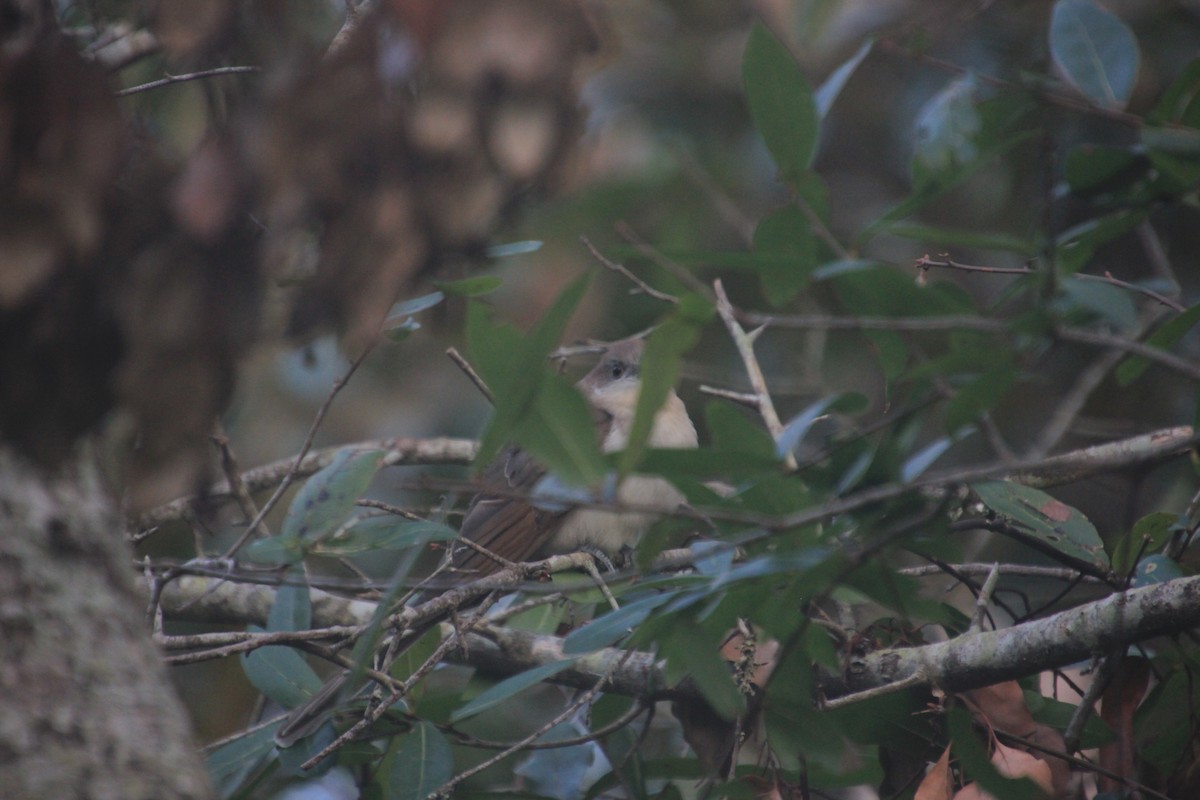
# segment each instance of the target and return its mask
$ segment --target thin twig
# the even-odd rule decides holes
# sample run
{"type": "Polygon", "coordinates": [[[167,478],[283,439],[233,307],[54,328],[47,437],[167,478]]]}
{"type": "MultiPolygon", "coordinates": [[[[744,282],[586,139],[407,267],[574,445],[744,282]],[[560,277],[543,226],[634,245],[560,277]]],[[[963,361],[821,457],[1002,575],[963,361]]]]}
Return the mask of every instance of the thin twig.
{"type": "Polygon", "coordinates": [[[677,279],[691,291],[707,299],[711,302],[715,302],[715,298],[707,285],[688,269],[670,258],[641,238],[626,221],[618,221],[614,227],[617,233],[641,255],[654,263],[677,279]]]}
{"type": "Polygon", "coordinates": [[[1083,730],[1097,703],[1116,672],[1124,653],[1124,647],[1108,654],[1094,663],[1092,682],[1087,687],[1074,711],[1064,732],[1064,750],[1068,753],[1075,753],[1078,749],[1083,730]]]}
{"type": "Polygon", "coordinates": [[[455,347],[451,346],[445,352],[448,357],[458,366],[481,393],[486,398],[490,404],[495,405],[495,400],[494,393],[483,379],[476,371],[469,362],[455,347]]]}
{"type": "Polygon", "coordinates": [[[603,256],[587,237],[580,236],[581,241],[596,260],[602,266],[623,276],[637,287],[637,291],[664,302],[678,305],[679,299],[673,295],[663,292],[652,287],[621,264],[612,261],[603,256]]]}
{"type": "Polygon", "coordinates": [[[758,411],[760,402],[759,395],[752,393],[740,392],[706,385],[700,385],[697,390],[701,393],[729,400],[753,409],[758,411]]]}
{"type": "Polygon", "coordinates": [[[968,629],[967,633],[977,633],[983,631],[983,623],[987,610],[1000,575],[1000,565],[997,561],[992,567],[976,599],[974,614],[968,629]]]}
{"type": "Polygon", "coordinates": [[[259,519],[257,532],[264,538],[270,537],[271,533],[264,521],[259,518],[258,509],[254,502],[241,477],[241,471],[236,457],[231,448],[229,438],[218,422],[218,430],[212,437],[220,453],[222,471],[230,488],[230,492],[236,500],[246,520],[259,519]]]}
{"type": "MultiPolygon", "coordinates": [[[[728,330],[741,357],[753,390],[758,398],[758,410],[773,440],[778,442],[783,432],[783,426],[774,407],[765,378],[753,350],[753,344],[756,333],[747,334],[738,321],[733,308],[724,289],[722,282],[718,279],[713,284],[717,302],[717,310],[728,330]]],[[[785,456],[784,462],[788,470],[795,470],[797,466],[794,454],[789,451],[785,456]]]]}
{"type": "Polygon", "coordinates": [[[335,398],[371,352],[379,340],[375,338],[366,346],[362,352],[350,365],[344,374],[335,381],[330,391],[318,410],[306,436],[305,440],[292,465],[277,488],[243,533],[225,553],[224,558],[232,558],[247,541],[253,532],[281,498],[296,477],[299,468],[312,445],[316,434],[335,398]]]}
{"type": "Polygon", "coordinates": [[[533,742],[570,717],[593,700],[607,683],[612,673],[621,667],[635,651],[629,650],[613,664],[591,689],[585,692],[564,710],[531,734],[488,759],[458,774],[431,793],[429,797],[449,797],[456,786],[472,776],[487,769],[533,742]]]}
{"type": "Polygon", "coordinates": [[[168,75],[164,78],[113,92],[115,97],[127,96],[159,88],[177,83],[193,81],[222,75],[256,73],[261,71],[261,67],[253,66],[227,66],[178,75],[168,75]]]}
{"type": "MultiPolygon", "coordinates": [[[[924,273],[931,268],[945,268],[965,272],[1012,275],[1035,275],[1038,271],[1028,267],[1019,267],[1009,268],[966,264],[943,257],[941,261],[932,259],[926,254],[916,260],[915,266],[924,273]]],[[[1103,276],[1084,273],[1074,273],[1070,277],[1075,280],[1098,282],[1115,286],[1147,297],[1178,312],[1186,311],[1186,307],[1175,300],[1149,288],[1130,283],[1112,276],[1108,271],[1103,276]]]]}

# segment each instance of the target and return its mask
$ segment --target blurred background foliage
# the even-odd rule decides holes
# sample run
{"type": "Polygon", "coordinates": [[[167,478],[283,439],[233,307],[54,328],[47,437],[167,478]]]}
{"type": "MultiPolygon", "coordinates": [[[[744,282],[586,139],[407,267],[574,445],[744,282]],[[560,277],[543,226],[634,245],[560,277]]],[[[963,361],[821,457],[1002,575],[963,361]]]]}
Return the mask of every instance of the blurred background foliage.
{"type": "MultiPolygon", "coordinates": [[[[804,330],[773,323],[757,341],[757,353],[784,421],[836,396],[861,397],[823,413],[798,452],[802,461],[834,443],[849,443],[806,473],[807,487],[753,474],[742,507],[785,514],[860,488],[909,478],[927,467],[986,462],[1092,444],[1194,420],[1195,382],[1158,367],[1123,383],[1112,359],[1086,392],[1077,391],[1105,350],[1053,335],[1064,323],[1144,339],[1160,322],[1145,295],[1070,277],[1077,272],[1114,277],[1191,304],[1200,288],[1196,182],[1200,175],[1196,103],[1200,8],[1191,3],[1133,0],[1104,2],[1137,41],[1135,52],[1115,44],[1114,70],[1131,57],[1135,68],[1107,99],[1075,73],[1073,56],[1052,49],[1053,13],[1068,2],[958,2],[947,0],[766,0],[748,3],[637,0],[589,7],[600,45],[580,86],[586,117],[576,150],[556,180],[551,200],[531,195],[491,243],[539,242],[537,250],[492,258],[452,252],[405,291],[412,298],[436,290],[432,281],[487,274],[501,281],[485,298],[495,318],[527,330],[580,274],[593,278],[562,339],[618,339],[661,320],[669,309],[593,259],[581,237],[661,290],[678,296],[693,290],[660,260],[681,264],[705,282],[721,277],[736,307],[768,313],[888,317],[959,314],[1010,321],[1009,333],[804,330]],[[803,131],[771,93],[803,84],[818,90],[812,127],[803,131]],[[921,258],[1034,272],[1025,276],[913,267],[921,258]],[[1065,403],[1078,403],[1061,431],[1047,433],[1065,403]]],[[[415,318],[421,325],[400,343],[381,345],[340,395],[314,439],[317,447],[399,436],[476,436],[489,416],[488,404],[443,354],[449,344],[464,349],[468,301],[453,295],[415,318]]],[[[158,34],[171,48],[114,73],[125,88],[191,69],[318,58],[344,21],[341,2],[250,3],[207,27],[201,10],[158,3],[158,34]]],[[[244,468],[290,456],[299,449],[320,403],[354,354],[323,333],[293,348],[268,339],[244,358],[224,427],[244,468]]],[[[257,101],[264,75],[239,74],[169,85],[121,101],[170,159],[185,159],[215,127],[238,124],[257,101]]],[[[1068,484],[1054,494],[1090,519],[1111,549],[1147,512],[1185,509],[1195,483],[1187,464],[1068,484]]],[[[706,441],[718,449],[753,448],[757,419],[700,394],[699,384],[745,390],[742,366],[724,328],[714,323],[696,327],[700,340],[683,357],[681,392],[706,441]]],[[[177,670],[204,740],[239,730],[256,696],[234,659],[177,670]]],[[[962,620],[937,603],[896,610],[901,589],[833,559],[812,566],[814,586],[786,595],[795,604],[829,591],[960,629],[962,620]]],[[[1045,562],[1014,543],[981,532],[943,543],[941,522],[915,532],[906,545],[938,556],[1045,562]]],[[[82,30],[145,21],[144,3],[60,2],[64,27],[82,30]]],[[[721,596],[721,614],[676,630],[644,629],[668,653],[693,652],[750,600],[721,596]]],[[[879,774],[847,752],[837,776],[835,752],[812,755],[807,766],[814,785],[879,781],[879,774]]],[[[855,529],[868,541],[885,527],[845,516],[820,535],[806,527],[777,540],[782,550],[828,544],[855,529]]],[[[410,469],[381,473],[371,495],[427,510],[441,498],[409,490],[410,469]]],[[[536,759],[523,767],[535,792],[544,776],[596,770],[583,755],[552,766],[536,759]]],[[[192,555],[192,534],[180,525],[147,544],[153,555],[192,555]]],[[[807,637],[789,656],[805,665],[829,648],[783,624],[779,637],[807,637]]],[[[847,713],[843,734],[869,749],[886,738],[847,713]]],[[[642,756],[679,753],[678,734],[663,726],[642,756]]],[[[494,738],[512,738],[516,708],[489,720],[494,738]]],[[[1015,584],[1034,608],[1059,587],[1015,584]]],[[[431,717],[442,717],[456,687],[430,692],[431,717]]],[[[1194,360],[1198,340],[1185,330],[1172,352],[1194,360]]],[[[369,560],[369,572],[384,578],[393,558],[369,560]]],[[[210,552],[237,534],[217,524],[210,552]]],[[[923,753],[935,738],[906,729],[923,753]]],[[[885,628],[888,617],[874,605],[867,620],[885,628]]],[[[891,519],[917,506],[898,504],[880,514],[891,519]]],[[[811,732],[796,739],[807,748],[820,738],[811,732]]],[[[813,724],[808,710],[790,723],[813,724]]]]}

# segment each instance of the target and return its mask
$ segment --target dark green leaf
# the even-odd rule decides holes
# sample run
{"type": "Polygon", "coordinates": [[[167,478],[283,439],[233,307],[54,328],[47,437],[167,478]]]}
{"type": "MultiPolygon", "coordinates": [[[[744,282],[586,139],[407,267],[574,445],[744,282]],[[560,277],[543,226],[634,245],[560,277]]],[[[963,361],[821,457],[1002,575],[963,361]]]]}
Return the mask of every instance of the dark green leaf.
{"type": "Polygon", "coordinates": [[[970,485],[986,506],[1035,538],[1067,556],[1106,570],[1109,566],[1102,541],[1094,526],[1077,510],[1064,504],[1042,491],[1008,481],[991,481],[970,485]]]}
{"type": "MultiPolygon", "coordinates": [[[[1056,728],[1061,732],[1065,731],[1071,720],[1078,710],[1078,705],[1055,700],[1044,696],[1037,692],[1026,690],[1024,694],[1026,704],[1035,720],[1040,723],[1056,728]]],[[[1085,722],[1080,741],[1081,749],[1093,749],[1111,741],[1116,737],[1113,731],[1097,714],[1091,714],[1085,722]]]]}
{"type": "Polygon", "coordinates": [[[497,705],[531,686],[537,685],[574,664],[576,659],[570,658],[536,667],[503,680],[484,691],[460,707],[451,714],[450,721],[456,723],[476,715],[497,705]]]}
{"type": "MultiPolygon", "coordinates": [[[[296,631],[311,629],[311,603],[308,585],[288,585],[284,584],[277,589],[268,619],[267,631],[296,631]]],[[[294,570],[288,574],[292,577],[303,579],[303,571],[294,570]]]]}
{"type": "Polygon", "coordinates": [[[769,302],[776,307],[783,305],[792,299],[804,286],[810,273],[817,265],[820,252],[819,241],[814,233],[808,220],[799,209],[789,206],[780,209],[763,219],[755,230],[753,244],[756,253],[771,256],[762,262],[759,272],[764,294],[769,302]]]}
{"type": "Polygon", "coordinates": [[[336,763],[340,763],[341,752],[338,760],[326,759],[311,769],[305,770],[303,765],[322,751],[337,738],[331,723],[325,722],[314,732],[288,747],[277,749],[278,762],[284,773],[293,777],[318,778],[334,767],[336,763]]]}
{"type": "Polygon", "coordinates": [[[952,750],[959,761],[968,779],[978,781],[979,787],[990,793],[998,800],[1026,800],[1040,796],[1040,790],[1027,778],[1014,779],[1003,776],[991,762],[987,752],[976,737],[969,712],[960,706],[948,710],[948,719],[952,750]]]}
{"type": "Polygon", "coordinates": [[[1150,122],[1156,125],[1174,123],[1200,129],[1200,57],[1189,62],[1179,75],[1163,94],[1155,108],[1148,117],[1150,122]]]}
{"type": "Polygon", "coordinates": [[[1013,366],[1006,364],[999,368],[985,373],[957,390],[955,395],[946,408],[946,432],[952,436],[960,433],[966,426],[975,422],[982,415],[996,406],[1015,385],[1018,374],[1013,366]]]}
{"type": "Polygon", "coordinates": [[[1052,57],[1069,82],[1094,104],[1102,108],[1122,109],[1127,105],[1136,82],[1140,56],[1136,39],[1128,27],[1116,16],[1092,0],[1057,0],[1053,9],[1050,28],[1050,46],[1052,57]]]}
{"type": "Polygon", "coordinates": [[[474,297],[488,294],[499,288],[504,283],[500,276],[481,275],[454,281],[433,281],[431,282],[447,295],[455,296],[474,297]]]}
{"type": "Polygon", "coordinates": [[[868,268],[855,270],[838,275],[831,279],[843,303],[850,312],[872,316],[905,317],[969,313],[973,310],[956,290],[940,282],[919,286],[913,275],[907,275],[897,268],[880,265],[875,265],[868,268]]]}
{"type": "Polygon", "coordinates": [[[941,252],[951,247],[964,247],[987,250],[1010,251],[1029,258],[1036,254],[1037,248],[1035,243],[1026,239],[1009,234],[949,228],[919,223],[897,221],[881,225],[878,231],[903,238],[920,241],[928,244],[932,251],[941,252]]]}
{"type": "Polygon", "coordinates": [[[310,550],[316,554],[332,556],[343,556],[379,550],[396,550],[425,545],[432,542],[453,540],[458,534],[454,529],[442,524],[429,521],[401,521],[393,515],[359,517],[335,536],[322,542],[310,550]]]}
{"type": "Polygon", "coordinates": [[[1144,174],[1147,164],[1145,157],[1126,147],[1087,144],[1071,149],[1066,158],[1064,168],[1065,178],[1072,192],[1085,195],[1113,191],[1139,178],[1144,174]]]}
{"type": "Polygon", "coordinates": [[[454,765],[451,747],[444,735],[431,723],[422,721],[400,740],[393,757],[390,784],[393,794],[393,800],[424,800],[454,776],[454,765]]]}
{"type": "Polygon", "coordinates": [[[714,449],[730,452],[745,453],[765,461],[777,459],[776,446],[769,435],[761,426],[732,404],[724,401],[712,401],[705,406],[705,416],[710,438],[714,449]]]}
{"type": "Polygon", "coordinates": [[[331,534],[348,518],[358,499],[370,484],[383,461],[384,452],[379,450],[358,450],[347,448],[337,452],[330,464],[313,475],[304,485],[292,501],[282,526],[281,538],[312,540],[319,539],[331,534]]]}
{"type": "Polygon", "coordinates": [[[1139,209],[1117,211],[1111,214],[1096,218],[1072,227],[1057,237],[1055,254],[1061,271],[1066,274],[1074,274],[1088,265],[1099,247],[1132,230],[1145,219],[1146,211],[1139,209]]]}
{"type": "Polygon", "coordinates": [[[243,783],[248,774],[265,761],[275,747],[274,736],[280,723],[274,723],[260,729],[242,734],[209,753],[206,759],[206,769],[212,781],[219,789],[222,797],[226,797],[235,789],[243,783]]]}
{"type": "Polygon", "coordinates": [[[666,603],[676,596],[677,592],[664,592],[659,594],[654,594],[626,604],[618,610],[610,612],[571,632],[565,639],[563,645],[563,653],[567,655],[581,654],[610,645],[627,635],[631,629],[642,623],[653,611],[666,603]]]}
{"type": "Polygon", "coordinates": [[[927,102],[918,113],[915,124],[915,160],[924,170],[936,174],[944,174],[956,167],[968,165],[978,158],[978,148],[975,141],[982,124],[975,107],[974,96],[977,87],[973,76],[953,81],[927,102]]]}
{"type": "Polygon", "coordinates": [[[489,463],[509,439],[514,429],[531,414],[543,382],[550,373],[546,361],[547,356],[560,339],[567,321],[586,290],[587,275],[566,288],[545,314],[523,338],[509,326],[493,326],[482,307],[474,302],[468,310],[468,338],[475,366],[492,390],[495,397],[495,414],[483,435],[476,459],[478,466],[489,463]]]}
{"type": "Polygon", "coordinates": [[[269,646],[256,649],[245,655],[242,660],[243,669],[250,683],[267,697],[286,708],[294,708],[312,697],[322,686],[322,682],[300,654],[291,648],[283,646],[269,646]]]}
{"type": "Polygon", "coordinates": [[[634,418],[626,447],[618,462],[618,474],[623,477],[631,473],[642,457],[652,430],[654,417],[677,382],[681,357],[699,340],[701,325],[711,318],[714,310],[707,302],[694,295],[684,295],[679,304],[666,321],[659,325],[646,341],[641,364],[641,386],[634,418]]]}
{"type": "Polygon", "coordinates": [[[868,38],[858,49],[854,54],[830,74],[814,94],[814,101],[820,120],[824,119],[844,87],[857,68],[871,51],[874,41],[868,38]]]}
{"type": "Polygon", "coordinates": [[[595,424],[588,406],[581,394],[560,375],[548,374],[543,380],[531,412],[514,427],[512,437],[535,456],[556,476],[569,485],[582,486],[595,486],[603,481],[606,468],[596,440],[595,424]]]}
{"type": "Polygon", "coordinates": [[[264,539],[258,539],[250,543],[239,551],[240,557],[256,563],[271,564],[293,564],[303,559],[307,552],[306,543],[295,539],[286,539],[280,536],[274,536],[264,539]]]}
{"type": "Polygon", "coordinates": [[[1169,541],[1180,520],[1177,515],[1166,512],[1154,512],[1137,521],[1132,530],[1117,541],[1112,549],[1111,560],[1114,573],[1118,575],[1126,575],[1135,565],[1135,561],[1138,557],[1156,553],[1169,541]]]}
{"type": "Polygon", "coordinates": [[[1137,326],[1137,311],[1129,292],[1122,288],[1105,283],[1082,280],[1065,281],[1062,287],[1062,295],[1056,299],[1055,307],[1065,312],[1080,310],[1089,312],[1112,324],[1117,330],[1128,331],[1137,326]]]}
{"type": "Polygon", "coordinates": [[[733,720],[745,710],[745,698],[738,690],[732,678],[731,666],[719,655],[719,640],[707,634],[705,628],[688,619],[681,619],[671,625],[668,635],[660,641],[663,653],[668,659],[668,675],[687,675],[691,677],[713,710],[726,719],[733,720]]]}
{"type": "Polygon", "coordinates": [[[819,122],[811,91],[788,50],[762,23],[755,23],[743,55],[742,74],[747,101],[754,122],[786,181],[795,182],[809,166],[815,151],[819,122]]]}

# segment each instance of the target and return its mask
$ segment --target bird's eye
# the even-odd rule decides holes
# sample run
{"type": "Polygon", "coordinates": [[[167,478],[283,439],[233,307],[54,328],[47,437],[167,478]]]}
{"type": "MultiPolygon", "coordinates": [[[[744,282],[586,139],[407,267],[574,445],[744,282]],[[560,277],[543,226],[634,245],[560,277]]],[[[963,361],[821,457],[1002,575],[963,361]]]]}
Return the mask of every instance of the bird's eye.
{"type": "Polygon", "coordinates": [[[614,361],[610,363],[609,369],[612,379],[616,380],[622,378],[626,372],[625,364],[619,361],[614,361]]]}

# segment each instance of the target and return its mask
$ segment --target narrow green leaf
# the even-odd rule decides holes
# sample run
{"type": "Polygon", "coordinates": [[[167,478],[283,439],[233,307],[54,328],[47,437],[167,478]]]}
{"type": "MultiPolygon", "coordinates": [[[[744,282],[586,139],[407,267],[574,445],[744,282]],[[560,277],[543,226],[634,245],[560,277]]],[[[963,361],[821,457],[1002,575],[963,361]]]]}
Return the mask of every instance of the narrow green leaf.
{"type": "MultiPolygon", "coordinates": [[[[1200,321],[1200,305],[1196,305],[1169,320],[1147,339],[1145,344],[1165,350],[1171,347],[1177,342],[1200,321]]],[[[1127,386],[1137,380],[1148,367],[1150,362],[1143,357],[1134,356],[1126,359],[1119,365],[1115,373],[1119,385],[1127,386]]]]}
{"type": "Polygon", "coordinates": [[[928,243],[931,252],[942,252],[951,247],[960,247],[1013,252],[1029,258],[1037,253],[1037,247],[1035,243],[1027,239],[1009,234],[951,228],[917,223],[900,221],[883,224],[879,231],[903,238],[928,243]]]}
{"type": "Polygon", "coordinates": [[[311,553],[330,556],[343,556],[379,550],[397,550],[420,546],[437,541],[448,541],[457,537],[457,531],[445,525],[429,521],[401,521],[392,515],[359,517],[335,536],[311,548],[311,553]]]}
{"type": "Polygon", "coordinates": [[[1118,330],[1129,331],[1137,325],[1137,310],[1129,292],[1123,288],[1104,283],[1092,281],[1073,280],[1064,282],[1061,295],[1055,299],[1055,307],[1062,312],[1086,311],[1110,323],[1118,330]]]}
{"type": "Polygon", "coordinates": [[[1058,0],[1053,9],[1050,28],[1050,48],[1053,59],[1068,81],[1096,106],[1111,109],[1124,109],[1135,87],[1140,57],[1137,42],[1131,30],[1119,18],[1092,0],[1058,0]]]}
{"type": "Polygon", "coordinates": [[[830,74],[814,94],[814,101],[820,120],[824,119],[840,94],[842,90],[851,77],[870,52],[874,43],[874,39],[867,39],[854,54],[830,74]]]}
{"type": "Polygon", "coordinates": [[[652,430],[654,417],[675,385],[682,355],[693,347],[699,338],[701,325],[713,315],[713,308],[698,296],[688,294],[682,297],[680,303],[667,319],[655,329],[646,342],[640,367],[641,385],[636,411],[626,447],[618,462],[618,474],[623,477],[631,473],[642,457],[652,430]]]}
{"type": "Polygon", "coordinates": [[[618,610],[612,611],[573,631],[564,639],[563,652],[567,655],[581,654],[610,645],[624,637],[634,628],[640,624],[656,609],[665,604],[677,595],[677,591],[655,594],[627,603],[618,610]]]}
{"type": "Polygon", "coordinates": [[[570,658],[540,666],[512,676],[497,683],[457,709],[450,715],[450,722],[456,723],[476,715],[495,706],[529,687],[539,684],[574,664],[577,659],[570,658]]]}
{"type": "Polygon", "coordinates": [[[502,277],[489,275],[481,275],[454,281],[433,281],[431,282],[447,295],[471,297],[481,296],[492,292],[499,288],[503,282],[502,277]]]}
{"type": "Polygon", "coordinates": [[[338,452],[330,464],[313,475],[304,485],[293,500],[283,522],[281,535],[284,540],[319,539],[330,534],[348,518],[358,499],[370,484],[382,462],[384,454],[381,450],[358,450],[347,448],[338,452]]]}
{"type": "Polygon", "coordinates": [[[562,479],[568,486],[595,486],[603,481],[606,470],[605,462],[599,450],[592,414],[582,395],[560,375],[550,374],[543,381],[532,411],[513,429],[513,438],[533,454],[555,475],[562,479]]]}
{"type": "Polygon", "coordinates": [[[486,249],[486,256],[490,258],[501,258],[531,253],[536,252],[542,248],[544,242],[537,240],[527,240],[491,246],[486,249]]]}
{"type": "Polygon", "coordinates": [[[1164,93],[1148,117],[1149,121],[1156,125],[1161,125],[1173,123],[1193,128],[1200,128],[1200,58],[1196,58],[1189,62],[1164,93]]]}
{"type": "Polygon", "coordinates": [[[454,776],[453,754],[449,742],[436,726],[429,722],[420,722],[402,738],[395,751],[392,762],[390,783],[395,800],[428,800],[429,796],[454,776]]]}
{"type": "Polygon", "coordinates": [[[1064,166],[1064,176],[1072,192],[1081,195],[1091,195],[1114,191],[1142,177],[1148,165],[1145,156],[1127,147],[1098,145],[1089,143],[1073,148],[1067,155],[1064,166]]]}
{"type": "Polygon", "coordinates": [[[814,155],[819,125],[818,113],[809,87],[786,47],[761,22],[754,25],[743,56],[742,77],[748,105],[756,127],[785,179],[790,182],[796,181],[809,166],[814,155]]]}
{"type": "MultiPolygon", "coordinates": [[[[298,652],[286,646],[268,646],[256,649],[245,655],[242,660],[243,669],[250,683],[265,696],[287,708],[293,708],[303,703],[321,689],[322,681],[298,652]]],[[[261,630],[252,626],[250,630],[261,630]]]]}
{"type": "Polygon", "coordinates": [[[1104,570],[1110,567],[1100,536],[1094,526],[1077,510],[1064,504],[1040,490],[1007,481],[989,481],[970,485],[987,507],[1036,539],[1065,555],[1104,570]]]}
{"type": "Polygon", "coordinates": [[[408,300],[396,303],[389,312],[389,317],[406,317],[434,307],[443,301],[445,296],[440,290],[432,293],[408,300]]]}
{"type": "Polygon", "coordinates": [[[719,655],[719,643],[714,637],[707,635],[703,627],[690,620],[683,619],[673,624],[668,635],[661,642],[663,652],[668,660],[668,665],[691,677],[714,711],[726,719],[733,720],[745,710],[745,698],[738,690],[733,680],[731,666],[719,655]]]}

